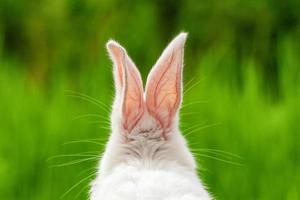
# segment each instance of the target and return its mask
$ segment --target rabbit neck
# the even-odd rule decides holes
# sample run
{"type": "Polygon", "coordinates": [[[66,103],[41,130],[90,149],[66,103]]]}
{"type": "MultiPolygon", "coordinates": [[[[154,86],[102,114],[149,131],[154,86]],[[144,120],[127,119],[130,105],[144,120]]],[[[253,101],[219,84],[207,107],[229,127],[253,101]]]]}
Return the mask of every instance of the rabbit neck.
{"type": "Polygon", "coordinates": [[[106,149],[103,155],[100,166],[100,170],[102,174],[110,173],[113,169],[119,165],[127,165],[142,168],[151,168],[155,169],[164,168],[172,163],[173,166],[176,165],[183,167],[192,172],[196,172],[196,163],[191,153],[188,149],[186,142],[182,135],[180,133],[178,129],[175,129],[165,138],[161,136],[161,132],[159,129],[151,134],[147,133],[133,135],[126,139],[124,136],[120,136],[119,132],[113,132],[107,144],[106,149]]]}

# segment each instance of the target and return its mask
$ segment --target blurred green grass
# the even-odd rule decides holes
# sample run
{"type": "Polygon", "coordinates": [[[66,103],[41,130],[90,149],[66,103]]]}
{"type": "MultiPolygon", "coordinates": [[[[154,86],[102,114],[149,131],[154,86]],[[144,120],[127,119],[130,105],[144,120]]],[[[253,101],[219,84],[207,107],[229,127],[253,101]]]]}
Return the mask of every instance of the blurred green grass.
{"type": "Polygon", "coordinates": [[[86,199],[89,182],[93,176],[97,162],[96,155],[100,155],[103,149],[103,145],[109,134],[107,106],[110,107],[114,92],[111,74],[111,65],[104,48],[105,43],[111,36],[124,45],[142,73],[144,81],[149,70],[169,40],[182,29],[190,32],[186,48],[184,76],[186,86],[183,106],[181,114],[183,132],[187,137],[200,165],[199,173],[213,195],[218,199],[300,199],[299,129],[300,111],[300,50],[299,7],[297,1],[281,2],[258,1],[243,3],[233,0],[220,3],[216,1],[199,3],[191,0],[171,2],[161,5],[158,1],[150,2],[135,2],[131,5],[117,1],[44,1],[39,4],[5,0],[1,5],[0,49],[0,199],[86,199]],[[231,154],[237,154],[240,159],[231,154]]]}

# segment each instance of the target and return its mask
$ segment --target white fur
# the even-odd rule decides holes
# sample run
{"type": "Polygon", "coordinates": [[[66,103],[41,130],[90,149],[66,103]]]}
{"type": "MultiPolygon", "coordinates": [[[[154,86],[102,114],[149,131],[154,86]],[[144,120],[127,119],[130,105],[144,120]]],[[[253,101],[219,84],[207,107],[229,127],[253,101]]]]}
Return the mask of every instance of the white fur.
{"type": "MultiPolygon", "coordinates": [[[[117,92],[112,111],[111,118],[111,124],[112,132],[101,160],[96,179],[93,181],[90,194],[90,200],[207,200],[212,199],[197,176],[195,159],[187,147],[186,141],[180,132],[178,125],[178,113],[173,117],[171,126],[168,129],[168,133],[164,136],[160,125],[156,119],[146,110],[141,118],[129,134],[124,132],[122,125],[122,96],[116,87],[117,92]]],[[[186,33],[182,33],[174,39],[164,52],[162,56],[168,55],[168,51],[174,51],[175,46],[180,46],[182,50],[186,37],[186,33]]],[[[110,41],[107,45],[116,45],[121,48],[126,52],[118,43],[110,41]]]]}

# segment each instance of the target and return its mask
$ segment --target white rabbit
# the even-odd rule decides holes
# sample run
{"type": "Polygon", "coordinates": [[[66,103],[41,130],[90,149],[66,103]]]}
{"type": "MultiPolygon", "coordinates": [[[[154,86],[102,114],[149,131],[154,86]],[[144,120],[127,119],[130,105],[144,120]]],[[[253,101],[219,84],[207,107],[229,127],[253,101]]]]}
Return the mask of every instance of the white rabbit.
{"type": "Polygon", "coordinates": [[[194,158],[187,146],[186,141],[180,132],[178,125],[179,118],[178,113],[182,99],[182,76],[184,45],[187,35],[186,33],[180,33],[167,47],[151,71],[148,77],[145,91],[144,93],[142,80],[139,72],[135,65],[129,57],[125,49],[116,42],[110,40],[107,44],[107,48],[114,65],[114,76],[116,93],[111,116],[111,126],[112,132],[104,153],[100,163],[96,179],[93,181],[90,193],[90,200],[207,200],[211,198],[199,179],[196,170],[196,163],[194,158]]]}

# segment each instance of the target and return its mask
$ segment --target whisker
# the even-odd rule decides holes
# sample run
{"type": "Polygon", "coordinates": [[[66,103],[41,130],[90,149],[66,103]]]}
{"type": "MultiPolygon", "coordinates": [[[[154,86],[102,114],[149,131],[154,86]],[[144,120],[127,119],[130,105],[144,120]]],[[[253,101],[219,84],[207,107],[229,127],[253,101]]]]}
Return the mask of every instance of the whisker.
{"type": "Polygon", "coordinates": [[[200,80],[193,84],[183,92],[184,95],[190,91],[192,89],[203,81],[203,79],[200,80]]]}
{"type": "Polygon", "coordinates": [[[51,167],[61,167],[68,166],[81,163],[88,161],[94,161],[99,160],[99,157],[101,156],[96,156],[92,157],[83,159],[79,159],[71,161],[66,163],[54,165],[51,167]]]}
{"type": "Polygon", "coordinates": [[[216,152],[212,152],[202,151],[203,152],[198,151],[198,152],[193,151],[191,152],[195,155],[199,155],[201,158],[201,155],[210,156],[216,158],[225,160],[231,162],[235,162],[239,163],[238,159],[239,160],[241,160],[241,159],[234,157],[233,156],[220,153],[216,152]]]}
{"type": "Polygon", "coordinates": [[[75,199],[77,199],[83,191],[87,189],[89,186],[88,184],[86,185],[76,194],[75,199]]]}
{"type": "Polygon", "coordinates": [[[191,115],[199,114],[199,112],[182,112],[181,111],[180,116],[191,115]]]}
{"type": "Polygon", "coordinates": [[[97,167],[94,166],[89,168],[85,170],[84,170],[77,175],[77,177],[79,177],[87,172],[93,172],[95,175],[98,169],[97,168],[97,167]]]}
{"type": "Polygon", "coordinates": [[[95,175],[93,174],[92,174],[88,176],[83,179],[77,183],[75,184],[63,194],[60,198],[61,199],[67,195],[69,193],[75,188],[79,185],[85,181],[89,179],[93,176],[95,175]]]}
{"type": "Polygon", "coordinates": [[[191,126],[190,126],[184,129],[181,130],[184,132],[186,132],[195,130],[195,129],[203,127],[207,122],[208,121],[205,121],[200,124],[198,124],[191,126]]]}
{"type": "Polygon", "coordinates": [[[191,79],[184,84],[184,90],[186,90],[190,87],[189,85],[194,81],[194,77],[191,78],[191,79]],[[186,88],[187,89],[185,89],[185,88],[186,88]]]}
{"type": "Polygon", "coordinates": [[[60,154],[62,155],[57,155],[53,156],[46,160],[48,161],[58,158],[74,157],[87,157],[96,156],[100,154],[60,154]]]}
{"type": "Polygon", "coordinates": [[[198,165],[197,172],[199,174],[203,174],[203,172],[208,172],[209,170],[202,165],[200,165],[199,167],[198,165]]]}
{"type": "Polygon", "coordinates": [[[98,124],[102,123],[108,125],[110,128],[111,123],[106,121],[92,121],[89,123],[94,124],[96,124],[94,123],[98,124]]]}
{"type": "Polygon", "coordinates": [[[205,154],[200,154],[194,153],[194,155],[199,155],[197,156],[209,158],[219,161],[229,164],[240,166],[242,166],[242,164],[240,163],[227,160],[213,156],[205,154]]]}
{"type": "Polygon", "coordinates": [[[70,94],[68,96],[79,98],[83,100],[87,101],[94,104],[95,105],[100,108],[108,114],[110,113],[110,108],[108,108],[108,106],[94,98],[85,94],[77,92],[69,91],[68,91],[70,94]]]}
{"type": "Polygon", "coordinates": [[[193,142],[189,141],[188,140],[189,147],[192,149],[194,145],[198,145],[198,143],[194,141],[193,142]]]}
{"type": "MultiPolygon", "coordinates": [[[[95,175],[96,177],[97,169],[96,167],[91,167],[93,168],[89,168],[88,170],[85,170],[78,175],[79,176],[85,173],[85,172],[89,172],[90,173],[91,172],[90,176],[91,175],[95,175]]],[[[89,184],[87,184],[76,194],[75,199],[77,199],[83,191],[89,187],[89,184]]]]}
{"type": "Polygon", "coordinates": [[[101,126],[100,128],[99,126],[99,129],[103,129],[109,131],[112,129],[109,127],[105,127],[101,126]]]}
{"type": "Polygon", "coordinates": [[[90,99],[98,103],[99,104],[101,104],[105,109],[106,107],[106,110],[110,112],[111,108],[107,105],[99,100],[96,100],[98,99],[92,97],[92,96],[79,92],[68,90],[67,90],[68,92],[73,94],[85,97],[90,99]]]}
{"type": "Polygon", "coordinates": [[[101,125],[97,128],[103,129],[109,131],[111,131],[111,127],[109,126],[104,126],[102,125],[101,124],[100,122],[94,121],[89,123],[92,124],[101,125]]]}
{"type": "MultiPolygon", "coordinates": [[[[100,138],[88,138],[83,140],[96,141],[106,141],[106,139],[100,138]]],[[[73,140],[76,141],[81,141],[79,140],[73,140]]]]}
{"type": "Polygon", "coordinates": [[[207,103],[207,101],[194,101],[196,102],[191,102],[183,105],[182,104],[181,109],[183,109],[187,107],[192,105],[199,104],[207,103]]]}
{"type": "Polygon", "coordinates": [[[103,143],[94,141],[92,140],[76,140],[74,141],[66,142],[61,145],[66,145],[78,143],[87,143],[101,145],[105,145],[104,141],[103,143]]]}
{"type": "Polygon", "coordinates": [[[103,110],[106,114],[107,114],[111,113],[104,107],[100,104],[99,103],[92,100],[86,97],[72,94],[73,95],[69,95],[67,96],[74,97],[75,97],[89,102],[95,105],[99,108],[103,110]]]}
{"type": "Polygon", "coordinates": [[[191,151],[208,152],[213,153],[225,156],[230,156],[240,159],[245,159],[240,156],[231,152],[220,150],[216,149],[212,149],[204,148],[196,149],[190,148],[193,150],[191,151]]]}
{"type": "Polygon", "coordinates": [[[82,118],[91,117],[99,118],[105,120],[109,121],[108,117],[100,115],[101,114],[82,114],[84,115],[80,115],[74,118],[73,120],[77,120],[82,118]]]}
{"type": "Polygon", "coordinates": [[[185,137],[191,134],[196,132],[197,131],[203,130],[204,129],[214,127],[221,124],[222,123],[214,123],[216,124],[211,124],[203,126],[196,128],[193,130],[183,135],[185,136],[185,137]]]}

